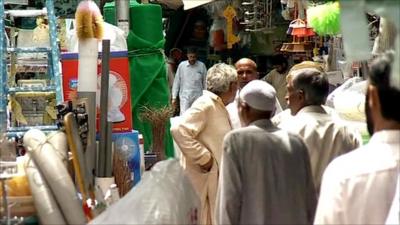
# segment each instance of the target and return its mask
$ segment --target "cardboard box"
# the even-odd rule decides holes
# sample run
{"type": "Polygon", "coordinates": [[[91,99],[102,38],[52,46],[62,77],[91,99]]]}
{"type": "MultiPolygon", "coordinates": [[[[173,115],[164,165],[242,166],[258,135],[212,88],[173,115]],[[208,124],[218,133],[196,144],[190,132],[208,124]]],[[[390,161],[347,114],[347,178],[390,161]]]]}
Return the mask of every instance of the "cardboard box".
{"type": "Polygon", "coordinates": [[[112,139],[114,146],[114,151],[121,151],[124,153],[128,153],[129,157],[129,166],[133,175],[133,185],[135,185],[140,181],[141,177],[140,164],[141,166],[141,159],[139,143],[138,131],[134,130],[130,131],[132,132],[117,133],[113,133],[112,135],[112,139]]]}
{"type": "MultiPolygon", "coordinates": [[[[125,50],[119,52],[111,52],[110,61],[110,79],[109,97],[113,96],[114,103],[109,104],[109,116],[114,116],[114,121],[112,132],[130,132],[132,128],[131,100],[130,89],[130,80],[129,67],[128,54],[125,50]]],[[[78,82],[78,53],[62,53],[61,56],[63,83],[63,92],[65,101],[71,100],[76,97],[78,82]]],[[[99,130],[99,109],[100,89],[100,85],[98,85],[97,100],[97,122],[96,120],[97,130],[99,130]]],[[[100,55],[99,53],[98,74],[98,84],[100,84],[101,70],[100,55]]]]}

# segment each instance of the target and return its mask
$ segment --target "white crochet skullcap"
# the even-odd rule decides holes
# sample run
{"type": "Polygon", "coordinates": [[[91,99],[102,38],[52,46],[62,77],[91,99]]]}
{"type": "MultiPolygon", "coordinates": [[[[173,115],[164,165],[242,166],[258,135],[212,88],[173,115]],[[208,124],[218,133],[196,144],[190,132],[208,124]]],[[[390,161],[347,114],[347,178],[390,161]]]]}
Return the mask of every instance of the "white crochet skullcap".
{"type": "Polygon", "coordinates": [[[239,94],[240,100],[244,102],[252,108],[257,110],[264,111],[275,111],[276,95],[276,91],[271,85],[264,81],[258,80],[253,80],[246,85],[241,89],[239,94]]]}

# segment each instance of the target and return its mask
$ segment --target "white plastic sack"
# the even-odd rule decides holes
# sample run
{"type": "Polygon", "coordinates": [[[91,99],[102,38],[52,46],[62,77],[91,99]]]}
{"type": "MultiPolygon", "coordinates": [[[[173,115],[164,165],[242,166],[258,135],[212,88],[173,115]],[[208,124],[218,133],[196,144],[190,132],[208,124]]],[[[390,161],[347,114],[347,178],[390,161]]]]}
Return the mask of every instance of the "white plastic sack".
{"type": "Polygon", "coordinates": [[[344,82],[344,83],[333,91],[327,98],[326,105],[333,107],[335,111],[339,116],[339,118],[345,122],[348,126],[358,130],[362,135],[368,135],[366,123],[365,108],[365,95],[367,87],[367,81],[359,77],[353,77],[344,82]]]}
{"type": "Polygon", "coordinates": [[[184,172],[177,159],[168,159],[155,164],[151,171],[144,173],[143,178],[136,186],[121,199],[110,207],[96,218],[89,223],[91,224],[189,224],[193,225],[198,224],[198,216],[200,202],[189,180],[184,174],[184,172]]]}
{"type": "Polygon", "coordinates": [[[335,110],[337,111],[339,115],[345,119],[352,121],[356,121],[365,122],[365,108],[364,110],[365,103],[365,96],[367,85],[367,81],[362,81],[360,82],[355,82],[350,86],[339,91],[336,95],[333,101],[335,110]]]}

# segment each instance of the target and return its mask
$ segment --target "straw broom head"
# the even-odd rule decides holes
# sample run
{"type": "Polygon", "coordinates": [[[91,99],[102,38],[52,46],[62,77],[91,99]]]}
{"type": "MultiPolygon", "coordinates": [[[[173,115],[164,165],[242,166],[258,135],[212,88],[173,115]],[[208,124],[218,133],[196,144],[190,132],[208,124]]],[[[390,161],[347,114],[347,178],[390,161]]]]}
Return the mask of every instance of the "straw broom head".
{"type": "Polygon", "coordinates": [[[100,10],[94,1],[90,0],[84,0],[79,3],[75,15],[77,36],[79,40],[90,38],[94,38],[101,39],[103,38],[104,30],[104,22],[100,10]]]}

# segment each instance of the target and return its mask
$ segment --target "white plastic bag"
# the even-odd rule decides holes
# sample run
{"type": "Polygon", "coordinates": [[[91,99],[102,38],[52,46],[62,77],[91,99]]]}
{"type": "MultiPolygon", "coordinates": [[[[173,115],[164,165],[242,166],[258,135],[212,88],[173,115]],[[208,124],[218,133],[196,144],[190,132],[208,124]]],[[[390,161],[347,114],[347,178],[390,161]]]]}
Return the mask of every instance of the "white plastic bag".
{"type": "Polygon", "coordinates": [[[359,131],[362,136],[368,136],[367,126],[366,126],[365,103],[365,95],[367,88],[367,81],[359,77],[353,77],[344,82],[344,83],[333,91],[327,98],[326,105],[333,107],[340,118],[345,121],[348,126],[359,131]]]}
{"type": "Polygon", "coordinates": [[[150,172],[144,172],[143,179],[136,186],[121,199],[110,207],[105,211],[89,223],[91,224],[189,224],[193,225],[198,224],[198,217],[200,202],[189,180],[184,174],[184,172],[177,159],[168,159],[160,162],[154,165],[150,172]]]}

